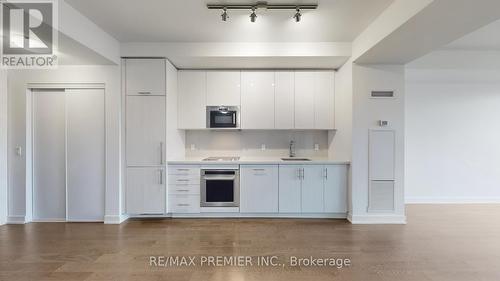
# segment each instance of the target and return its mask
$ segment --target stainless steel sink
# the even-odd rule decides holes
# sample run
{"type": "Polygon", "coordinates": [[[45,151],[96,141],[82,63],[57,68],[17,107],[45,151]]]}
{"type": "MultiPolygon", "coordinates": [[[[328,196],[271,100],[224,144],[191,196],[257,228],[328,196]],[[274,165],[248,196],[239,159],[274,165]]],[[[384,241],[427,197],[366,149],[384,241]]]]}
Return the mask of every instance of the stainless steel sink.
{"type": "Polygon", "coordinates": [[[281,158],[281,160],[286,161],[311,161],[311,159],[305,158],[289,157],[291,158],[281,158]]]}

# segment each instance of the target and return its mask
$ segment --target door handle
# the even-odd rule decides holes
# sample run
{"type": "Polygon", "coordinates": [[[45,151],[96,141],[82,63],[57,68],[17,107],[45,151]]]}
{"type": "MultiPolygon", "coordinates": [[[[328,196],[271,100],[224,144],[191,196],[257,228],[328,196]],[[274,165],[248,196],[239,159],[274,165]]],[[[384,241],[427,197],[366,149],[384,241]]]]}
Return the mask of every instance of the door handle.
{"type": "Polygon", "coordinates": [[[159,184],[162,185],[163,185],[163,169],[159,169],[159,184]]]}
{"type": "Polygon", "coordinates": [[[144,91],[142,92],[137,92],[141,95],[148,95],[152,93],[148,91],[144,91]]]}
{"type": "Polygon", "coordinates": [[[163,142],[160,142],[160,164],[162,165],[164,164],[163,155],[163,144],[164,146],[163,142]]]}

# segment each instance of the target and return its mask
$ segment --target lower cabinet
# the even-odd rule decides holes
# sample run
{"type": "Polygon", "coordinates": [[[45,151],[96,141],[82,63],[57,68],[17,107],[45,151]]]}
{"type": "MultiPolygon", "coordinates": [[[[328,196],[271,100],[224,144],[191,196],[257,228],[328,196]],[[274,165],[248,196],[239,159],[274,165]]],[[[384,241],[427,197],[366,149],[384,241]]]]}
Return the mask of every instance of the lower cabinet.
{"type": "Polygon", "coordinates": [[[177,166],[169,166],[168,171],[168,212],[174,214],[183,214],[200,213],[200,167],[196,165],[179,165],[177,166]]]}
{"type": "Polygon", "coordinates": [[[347,172],[348,166],[346,165],[328,165],[323,169],[325,169],[324,192],[324,211],[327,213],[347,213],[347,187],[348,183],[347,180],[348,170],[347,172]]]}
{"type": "Polygon", "coordinates": [[[240,213],[278,213],[279,195],[278,172],[278,165],[240,165],[240,213]]]}
{"type": "Polygon", "coordinates": [[[301,209],[302,213],[320,213],[324,212],[324,165],[304,165],[302,168],[302,175],[301,198],[301,209]]]}
{"type": "Polygon", "coordinates": [[[279,165],[279,213],[346,213],[347,197],[347,165],[279,165]]]}
{"type": "Polygon", "coordinates": [[[279,213],[301,213],[301,166],[295,165],[279,165],[279,213]]]}
{"type": "Polygon", "coordinates": [[[128,214],[135,215],[157,215],[165,213],[166,192],[164,169],[160,167],[139,167],[135,168],[127,168],[126,201],[126,209],[128,214]]]}

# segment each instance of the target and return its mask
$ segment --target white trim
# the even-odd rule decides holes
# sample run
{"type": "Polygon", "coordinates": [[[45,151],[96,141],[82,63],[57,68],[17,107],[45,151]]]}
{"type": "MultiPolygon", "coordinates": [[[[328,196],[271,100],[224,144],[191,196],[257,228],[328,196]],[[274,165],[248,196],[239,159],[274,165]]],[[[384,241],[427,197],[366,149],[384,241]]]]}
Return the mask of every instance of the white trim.
{"type": "Polygon", "coordinates": [[[37,223],[62,223],[67,222],[65,218],[45,218],[41,219],[32,219],[31,223],[32,222],[37,223]]]}
{"type": "Polygon", "coordinates": [[[185,214],[172,214],[172,218],[266,218],[270,219],[277,218],[285,218],[296,219],[307,218],[330,219],[346,219],[346,213],[312,213],[308,214],[288,213],[229,213],[199,213],[189,214],[185,214]]]}
{"type": "Polygon", "coordinates": [[[105,84],[103,83],[28,83],[27,88],[30,89],[105,89],[105,84]]]}
{"type": "Polygon", "coordinates": [[[129,219],[129,216],[124,214],[122,215],[105,215],[104,220],[104,224],[120,224],[129,219]]]}
{"type": "Polygon", "coordinates": [[[406,216],[402,215],[384,214],[364,215],[356,215],[348,214],[348,215],[347,219],[353,224],[405,224],[407,223],[406,218],[406,216]]]}
{"type": "Polygon", "coordinates": [[[500,197],[405,197],[405,204],[500,204],[500,197]]]}
{"type": "Polygon", "coordinates": [[[25,216],[8,216],[7,219],[7,224],[24,224],[26,223],[25,218],[25,216]]]}

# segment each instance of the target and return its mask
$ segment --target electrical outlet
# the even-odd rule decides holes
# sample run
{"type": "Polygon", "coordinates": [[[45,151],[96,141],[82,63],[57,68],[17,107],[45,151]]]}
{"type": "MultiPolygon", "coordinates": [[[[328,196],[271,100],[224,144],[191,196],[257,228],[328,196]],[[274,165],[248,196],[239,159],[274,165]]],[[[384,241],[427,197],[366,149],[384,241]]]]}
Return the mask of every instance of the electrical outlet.
{"type": "Polygon", "coordinates": [[[191,144],[190,146],[190,150],[193,150],[191,151],[196,150],[196,148],[195,144],[191,144]]]}
{"type": "Polygon", "coordinates": [[[261,144],[261,150],[264,151],[266,150],[266,145],[265,144],[261,144]]]}
{"type": "Polygon", "coordinates": [[[319,151],[319,144],[314,144],[314,149],[315,151],[319,151]]]}

